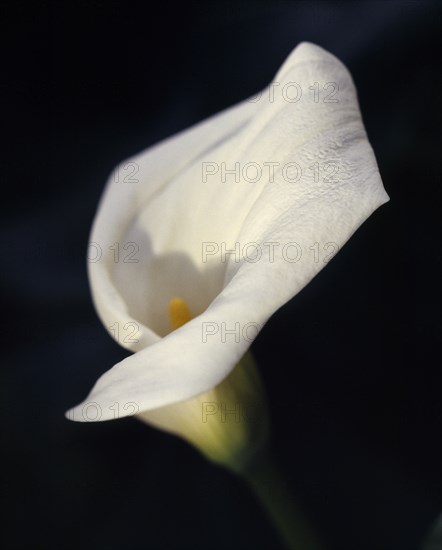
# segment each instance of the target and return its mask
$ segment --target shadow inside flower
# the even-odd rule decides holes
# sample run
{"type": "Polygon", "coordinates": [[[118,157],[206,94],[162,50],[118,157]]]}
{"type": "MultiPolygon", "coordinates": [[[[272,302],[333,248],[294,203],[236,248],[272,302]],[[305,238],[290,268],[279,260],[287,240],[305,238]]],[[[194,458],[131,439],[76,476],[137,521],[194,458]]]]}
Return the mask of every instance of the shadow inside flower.
{"type": "MultiPolygon", "coordinates": [[[[109,262],[112,283],[126,304],[129,315],[162,337],[170,333],[171,329],[168,314],[168,304],[173,297],[180,297],[188,303],[192,318],[205,311],[214,298],[223,290],[227,261],[222,262],[220,256],[211,258],[211,261],[203,262],[202,255],[199,263],[186,252],[175,252],[156,254],[148,232],[133,228],[128,232],[125,244],[132,243],[130,247],[131,255],[122,256],[119,262],[109,262]]],[[[202,243],[198,243],[201,250],[202,243]]]]}

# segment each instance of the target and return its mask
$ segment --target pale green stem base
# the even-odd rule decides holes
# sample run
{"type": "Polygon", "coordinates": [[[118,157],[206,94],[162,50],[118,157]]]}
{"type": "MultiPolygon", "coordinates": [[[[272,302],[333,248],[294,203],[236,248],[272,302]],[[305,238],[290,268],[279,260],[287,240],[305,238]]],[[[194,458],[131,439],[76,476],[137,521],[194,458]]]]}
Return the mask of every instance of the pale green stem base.
{"type": "Polygon", "coordinates": [[[317,539],[300,510],[293,500],[269,453],[263,451],[242,475],[260,501],[288,549],[293,550],[325,550],[317,539]]]}

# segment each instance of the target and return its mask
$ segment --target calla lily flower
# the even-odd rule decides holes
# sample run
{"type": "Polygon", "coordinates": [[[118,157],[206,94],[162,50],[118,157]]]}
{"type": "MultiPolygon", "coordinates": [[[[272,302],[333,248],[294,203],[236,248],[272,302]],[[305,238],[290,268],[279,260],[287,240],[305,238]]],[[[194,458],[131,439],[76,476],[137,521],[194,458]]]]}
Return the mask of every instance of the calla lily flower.
{"type": "MultiPolygon", "coordinates": [[[[202,447],[188,414],[189,401],[214,402],[213,396],[205,399],[206,392],[213,392],[229,380],[257,334],[274,312],[297,294],[326,264],[327,258],[340,249],[363,222],[388,199],[363,124],[351,75],[339,59],[312,43],[301,43],[290,55],[266,90],[129,159],[119,168],[133,168],[133,178],[111,176],[99,206],[89,241],[105,253],[87,265],[95,307],[102,321],[114,338],[134,353],[103,374],[85,400],[66,414],[74,421],[112,420],[118,403],[118,417],[137,414],[151,424],[186,437],[202,447]],[[84,409],[92,403],[98,412],[85,418],[84,409]],[[123,251],[117,261],[115,250],[123,251]]],[[[246,372],[234,393],[233,402],[249,392],[264,398],[255,373],[246,372]]]]}

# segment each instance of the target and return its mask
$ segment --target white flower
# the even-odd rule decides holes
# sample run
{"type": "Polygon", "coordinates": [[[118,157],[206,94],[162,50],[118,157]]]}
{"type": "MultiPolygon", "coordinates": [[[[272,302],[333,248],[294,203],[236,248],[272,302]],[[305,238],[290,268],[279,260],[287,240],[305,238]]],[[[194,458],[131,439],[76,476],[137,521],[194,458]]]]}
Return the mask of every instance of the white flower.
{"type": "Polygon", "coordinates": [[[184,408],[167,408],[216,388],[227,377],[247,351],[255,335],[271,315],[309,283],[331,257],[378,207],[388,201],[372,150],[365,132],[351,75],[338,59],[314,44],[302,43],[292,52],[267,90],[131,158],[109,181],[95,218],[90,241],[101,254],[88,264],[94,304],[103,323],[120,344],[135,353],[114,366],[99,379],[85,401],[67,413],[69,418],[77,421],[114,419],[117,403],[119,417],[142,412],[154,424],[172,431],[184,408]],[[172,332],[167,307],[176,295],[187,303],[193,318],[172,332]],[[92,403],[97,412],[86,418],[84,407],[92,403]]]}

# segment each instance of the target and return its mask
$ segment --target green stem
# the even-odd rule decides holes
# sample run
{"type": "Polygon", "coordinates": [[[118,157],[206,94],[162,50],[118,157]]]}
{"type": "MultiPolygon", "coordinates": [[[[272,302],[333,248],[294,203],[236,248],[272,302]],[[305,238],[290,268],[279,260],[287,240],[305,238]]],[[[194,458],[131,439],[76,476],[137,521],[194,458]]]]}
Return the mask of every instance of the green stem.
{"type": "Polygon", "coordinates": [[[243,474],[243,476],[265,509],[288,549],[293,550],[325,550],[308,524],[299,508],[293,500],[282,477],[279,473],[269,453],[265,452],[260,455],[256,459],[243,474]]]}

